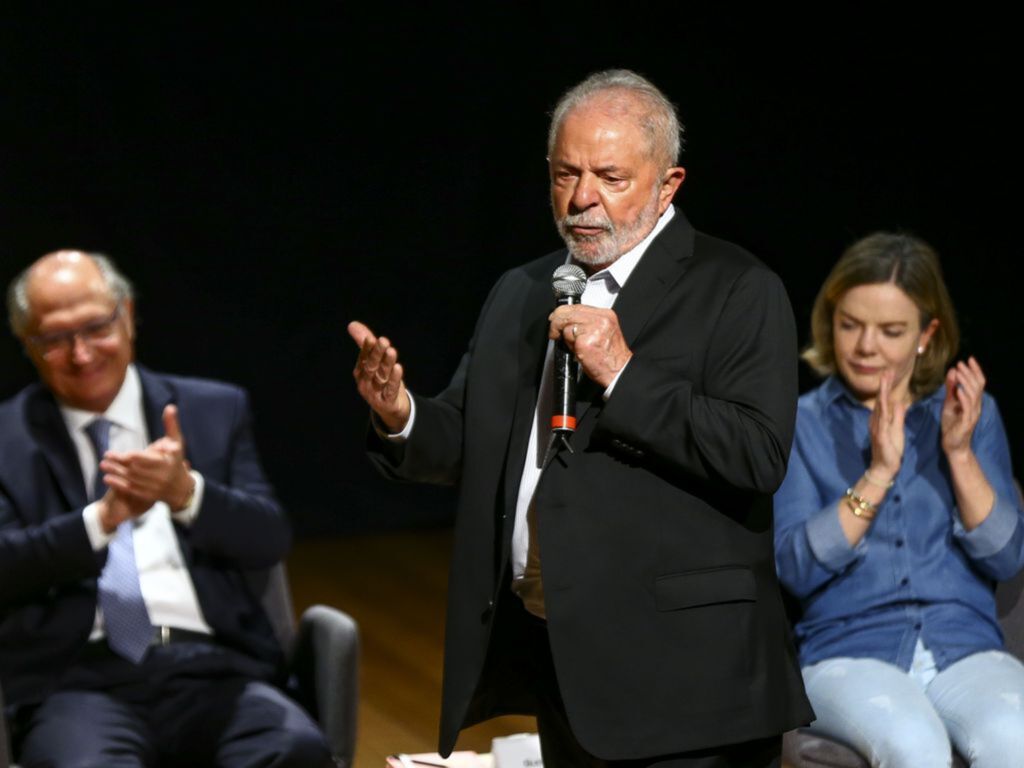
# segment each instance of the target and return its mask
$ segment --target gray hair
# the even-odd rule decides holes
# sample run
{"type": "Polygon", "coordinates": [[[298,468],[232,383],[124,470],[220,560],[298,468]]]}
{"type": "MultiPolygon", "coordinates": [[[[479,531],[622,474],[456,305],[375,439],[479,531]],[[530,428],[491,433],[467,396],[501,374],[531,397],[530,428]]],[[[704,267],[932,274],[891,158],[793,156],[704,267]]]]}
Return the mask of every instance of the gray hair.
{"type": "MultiPolygon", "coordinates": [[[[38,260],[20,272],[11,282],[7,291],[7,304],[9,324],[14,334],[20,337],[24,335],[30,321],[31,309],[27,293],[27,286],[32,273],[38,262],[38,260]]],[[[134,300],[134,287],[130,280],[121,273],[109,257],[100,253],[82,252],[95,263],[102,276],[112,298],[118,303],[126,300],[134,300]]]]}
{"type": "Polygon", "coordinates": [[[548,137],[548,156],[553,152],[558,130],[570,112],[594,97],[602,95],[621,96],[616,106],[625,113],[631,113],[627,99],[631,98],[641,103],[643,111],[636,117],[640,127],[648,137],[648,155],[662,166],[661,171],[677,164],[682,145],[683,127],[679,121],[676,108],[660,90],[644,77],[630,70],[622,69],[613,69],[594,73],[562,95],[553,110],[548,137]]]}

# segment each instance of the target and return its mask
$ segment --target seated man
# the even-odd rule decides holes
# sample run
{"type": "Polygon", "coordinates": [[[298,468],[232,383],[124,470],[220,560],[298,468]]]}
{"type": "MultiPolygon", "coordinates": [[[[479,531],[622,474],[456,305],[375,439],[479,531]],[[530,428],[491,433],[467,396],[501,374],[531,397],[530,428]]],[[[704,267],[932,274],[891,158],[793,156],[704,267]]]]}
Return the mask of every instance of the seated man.
{"type": "Polygon", "coordinates": [[[143,765],[318,766],[331,764],[325,740],[308,714],[270,683],[281,667],[282,652],[257,598],[248,591],[241,570],[267,568],[282,560],[291,542],[288,523],[263,474],[252,438],[247,398],[243,390],[224,384],[157,374],[133,364],[134,308],[131,285],[104,256],[61,250],[40,258],[12,282],[8,296],[10,322],[43,380],[0,405],[0,674],[16,755],[23,765],[139,766],[143,765]]]}

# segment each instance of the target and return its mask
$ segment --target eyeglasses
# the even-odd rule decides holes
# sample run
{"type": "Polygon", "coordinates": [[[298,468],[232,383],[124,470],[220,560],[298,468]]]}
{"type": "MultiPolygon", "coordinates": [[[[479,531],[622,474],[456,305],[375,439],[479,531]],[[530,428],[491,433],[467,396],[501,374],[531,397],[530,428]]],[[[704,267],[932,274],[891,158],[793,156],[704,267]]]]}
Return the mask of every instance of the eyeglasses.
{"type": "Polygon", "coordinates": [[[111,315],[91,321],[73,329],[25,337],[27,342],[43,357],[47,359],[54,359],[70,353],[75,347],[76,339],[81,339],[84,344],[90,346],[110,340],[115,335],[117,328],[117,322],[121,313],[121,305],[119,301],[111,315]]]}

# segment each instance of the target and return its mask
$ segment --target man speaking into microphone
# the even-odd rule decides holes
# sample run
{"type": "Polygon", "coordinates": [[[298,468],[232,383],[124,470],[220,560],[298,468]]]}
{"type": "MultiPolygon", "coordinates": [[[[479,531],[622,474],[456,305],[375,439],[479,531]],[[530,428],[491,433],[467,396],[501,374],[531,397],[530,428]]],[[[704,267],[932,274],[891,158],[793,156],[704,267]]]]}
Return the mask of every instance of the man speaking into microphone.
{"type": "Polygon", "coordinates": [[[736,246],[697,232],[671,202],[686,174],[678,164],[681,130],[674,107],[652,83],[630,71],[597,72],[562,95],[553,112],[548,141],[552,208],[566,248],[503,274],[486,299],[467,351],[448,388],[434,398],[409,395],[396,348],[358,321],[348,327],[360,349],[354,372],[358,391],[372,408],[371,459],[391,478],[460,486],[449,590],[440,752],[451,752],[460,729],[501,713],[536,713],[545,766],[778,766],[782,732],[812,719],[796,664],[774,570],[771,496],[785,474],[795,415],[797,360],[793,315],[780,280],[759,261],[736,246]],[[556,359],[561,344],[579,363],[574,421],[556,413],[556,359]],[[580,267],[586,280],[579,303],[555,303],[551,275],[566,263],[580,267]]]}

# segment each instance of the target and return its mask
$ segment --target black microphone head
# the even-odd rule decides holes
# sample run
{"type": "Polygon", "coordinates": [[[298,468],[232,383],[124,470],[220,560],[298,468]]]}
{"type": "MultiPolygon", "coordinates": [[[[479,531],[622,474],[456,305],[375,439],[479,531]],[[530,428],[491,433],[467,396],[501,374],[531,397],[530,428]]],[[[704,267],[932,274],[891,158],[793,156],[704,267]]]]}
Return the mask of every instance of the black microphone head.
{"type": "Polygon", "coordinates": [[[556,299],[571,297],[580,297],[586,288],[587,278],[583,268],[573,264],[564,264],[555,269],[552,276],[552,288],[556,299]]]}

